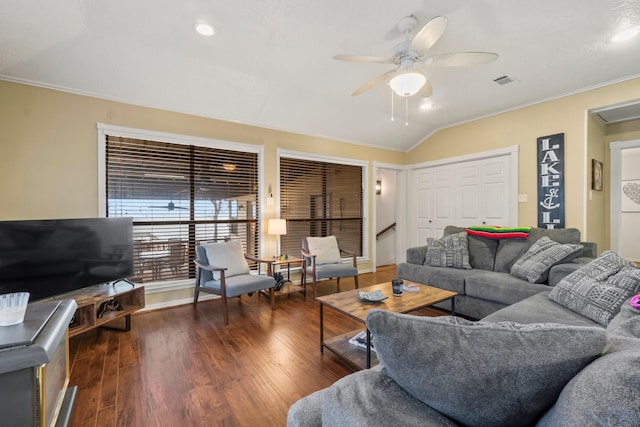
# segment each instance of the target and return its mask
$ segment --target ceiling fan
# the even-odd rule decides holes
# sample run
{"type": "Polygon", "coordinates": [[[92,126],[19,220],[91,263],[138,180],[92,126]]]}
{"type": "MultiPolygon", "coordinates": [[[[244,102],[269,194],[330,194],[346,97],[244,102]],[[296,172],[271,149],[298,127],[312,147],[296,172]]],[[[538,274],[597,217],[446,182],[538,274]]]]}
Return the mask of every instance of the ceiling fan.
{"type": "Polygon", "coordinates": [[[167,209],[168,211],[172,211],[176,209],[180,209],[187,210],[190,208],[184,207],[176,206],[174,202],[170,201],[167,205],[162,206],[148,206],[148,208],[155,209],[167,209]]]}
{"type": "Polygon", "coordinates": [[[498,59],[498,54],[489,52],[464,52],[440,54],[431,56],[427,55],[428,50],[436,43],[443,33],[447,24],[447,17],[438,16],[428,21],[411,37],[418,24],[416,16],[411,15],[401,19],[397,25],[398,29],[404,36],[405,40],[394,47],[392,57],[386,57],[351,55],[335,55],[334,59],[344,61],[370,63],[391,63],[397,65],[394,69],[386,72],[373,79],[356,89],[351,95],[356,96],[391,78],[389,84],[396,94],[404,97],[408,97],[418,93],[423,97],[430,97],[433,93],[433,89],[424,71],[416,66],[425,65],[429,66],[452,67],[489,63],[498,59]]]}

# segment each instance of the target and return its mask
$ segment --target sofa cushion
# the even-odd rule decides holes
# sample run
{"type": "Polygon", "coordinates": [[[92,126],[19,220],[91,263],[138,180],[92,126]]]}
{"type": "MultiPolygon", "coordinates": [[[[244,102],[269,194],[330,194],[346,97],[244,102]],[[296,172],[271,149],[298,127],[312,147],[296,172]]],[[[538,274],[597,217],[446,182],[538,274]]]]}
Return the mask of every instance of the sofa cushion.
{"type": "Polygon", "coordinates": [[[309,251],[316,256],[316,264],[324,264],[341,263],[342,260],[336,237],[334,236],[327,236],[325,237],[307,237],[307,243],[309,251]]]}
{"type": "Polygon", "coordinates": [[[337,381],[330,387],[325,390],[322,402],[322,425],[331,426],[431,426],[435,427],[458,426],[453,421],[411,396],[389,377],[377,368],[357,372],[337,381]]]}
{"type": "Polygon", "coordinates": [[[607,328],[608,340],[603,356],[599,358],[586,367],[571,380],[563,390],[557,402],[537,424],[542,427],[556,426],[640,426],[640,315],[623,307],[620,313],[624,319],[612,329],[607,328]]]}
{"type": "Polygon", "coordinates": [[[549,290],[548,286],[543,284],[529,283],[528,281],[517,278],[505,273],[492,272],[486,271],[476,271],[476,273],[465,280],[465,291],[466,295],[484,300],[494,301],[506,304],[513,304],[538,293],[549,290]]]}
{"type": "Polygon", "coordinates": [[[531,244],[543,237],[547,237],[554,241],[564,244],[579,244],[581,239],[581,232],[576,228],[547,229],[534,227],[530,231],[528,239],[531,244]]]}
{"type": "Polygon", "coordinates": [[[547,412],[537,425],[541,427],[562,426],[640,426],[640,357],[640,353],[637,349],[617,352],[605,355],[596,360],[584,369],[565,387],[553,408],[547,412]]]}
{"type": "Polygon", "coordinates": [[[549,299],[549,291],[540,293],[508,306],[488,315],[480,320],[488,322],[500,322],[509,321],[522,324],[552,322],[569,325],[598,327],[603,328],[603,326],[549,299]]]}
{"type": "Polygon", "coordinates": [[[494,271],[509,273],[515,261],[521,257],[533,243],[545,236],[556,242],[564,244],[580,244],[580,231],[574,228],[556,229],[545,229],[532,227],[527,239],[500,239],[496,254],[494,271]]]}
{"type": "Polygon", "coordinates": [[[471,269],[469,262],[469,257],[467,235],[464,231],[460,233],[444,236],[440,239],[428,238],[424,265],[436,267],[450,267],[462,269],[471,269]]]}
{"type": "MultiPolygon", "coordinates": [[[[483,237],[471,235],[468,235],[469,264],[474,269],[478,269],[492,271],[494,267],[495,256],[498,245],[498,241],[495,239],[490,239],[483,237]]],[[[444,235],[455,234],[465,231],[465,229],[461,227],[451,226],[445,226],[444,235]]]]}
{"type": "Polygon", "coordinates": [[[465,279],[478,273],[472,269],[458,269],[443,267],[439,267],[419,266],[414,264],[404,263],[400,263],[397,268],[397,274],[399,278],[437,287],[443,289],[453,291],[459,294],[465,294],[465,279]]]}
{"type": "Polygon", "coordinates": [[[558,283],[549,294],[550,298],[558,303],[599,323],[606,326],[609,322],[618,312],[623,302],[640,290],[640,269],[631,263],[623,259],[613,251],[607,251],[591,262],[567,276],[558,283]]]}
{"type": "Polygon", "coordinates": [[[327,389],[321,389],[300,399],[292,404],[287,413],[287,427],[307,427],[316,426],[320,427],[322,424],[322,401],[327,389]]]}
{"type": "Polygon", "coordinates": [[[494,272],[510,273],[512,265],[526,252],[530,245],[529,239],[499,239],[494,264],[494,272]]]}
{"type": "Polygon", "coordinates": [[[461,318],[448,316],[435,318],[407,315],[376,309],[368,313],[366,322],[373,335],[378,357],[384,371],[411,395],[462,425],[487,426],[531,425],[553,404],[568,381],[601,353],[606,341],[605,329],[551,324],[520,325],[513,323],[472,322],[461,318]]]}
{"type": "Polygon", "coordinates": [[[567,262],[576,257],[582,252],[582,246],[577,244],[560,244],[545,236],[532,244],[526,252],[512,266],[510,272],[513,276],[527,281],[531,283],[542,283],[546,282],[550,269],[555,265],[563,262],[567,262]]]}

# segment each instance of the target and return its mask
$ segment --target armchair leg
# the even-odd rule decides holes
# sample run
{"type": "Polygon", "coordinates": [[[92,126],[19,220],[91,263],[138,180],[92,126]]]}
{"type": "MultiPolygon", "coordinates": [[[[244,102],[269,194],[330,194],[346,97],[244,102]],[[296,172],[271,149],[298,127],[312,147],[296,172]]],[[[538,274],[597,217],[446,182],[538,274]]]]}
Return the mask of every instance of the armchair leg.
{"type": "Polygon", "coordinates": [[[358,276],[357,274],[355,277],[354,275],[355,287],[357,290],[359,287],[358,276]]]}
{"type": "Polygon", "coordinates": [[[338,277],[336,278],[337,284],[337,291],[339,294],[340,290],[340,277],[338,277]]]}
{"type": "Polygon", "coordinates": [[[275,310],[275,293],[274,288],[269,288],[270,298],[271,305],[272,311],[275,310]]]}
{"type": "Polygon", "coordinates": [[[197,305],[199,293],[199,290],[197,284],[195,288],[194,295],[193,306],[196,307],[197,305]]]}
{"type": "Polygon", "coordinates": [[[228,309],[227,298],[226,294],[222,294],[224,295],[221,295],[223,307],[224,319],[224,324],[227,325],[229,324],[229,318],[228,309]]]}

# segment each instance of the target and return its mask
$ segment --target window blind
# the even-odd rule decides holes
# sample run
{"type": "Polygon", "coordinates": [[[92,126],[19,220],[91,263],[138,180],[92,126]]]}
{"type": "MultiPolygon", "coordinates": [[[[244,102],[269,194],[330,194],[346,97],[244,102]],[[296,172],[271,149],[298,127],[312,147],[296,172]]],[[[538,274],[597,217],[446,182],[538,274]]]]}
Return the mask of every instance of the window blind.
{"type": "Polygon", "coordinates": [[[106,215],[112,217],[133,217],[135,282],[147,282],[195,277],[195,268],[191,260],[195,259],[195,247],[202,243],[229,238],[241,240],[247,253],[258,254],[257,218],[259,213],[258,198],[258,153],[229,150],[192,145],[144,140],[106,135],[106,215]]]}
{"type": "Polygon", "coordinates": [[[355,252],[359,257],[363,253],[363,168],[359,166],[282,157],[280,161],[280,202],[281,218],[287,219],[287,234],[281,236],[281,251],[285,254],[299,255],[303,238],[311,236],[321,236],[336,235],[342,248],[355,252]]]}

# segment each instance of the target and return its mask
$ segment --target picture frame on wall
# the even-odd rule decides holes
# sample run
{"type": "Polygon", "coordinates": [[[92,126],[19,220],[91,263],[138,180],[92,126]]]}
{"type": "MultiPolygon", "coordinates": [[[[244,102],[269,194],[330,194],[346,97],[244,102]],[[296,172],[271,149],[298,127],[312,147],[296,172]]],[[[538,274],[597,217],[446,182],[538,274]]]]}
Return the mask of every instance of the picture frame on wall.
{"type": "Polygon", "coordinates": [[[603,166],[603,162],[599,161],[595,159],[592,159],[592,184],[591,189],[598,191],[603,191],[603,173],[604,175],[603,166]]]}

